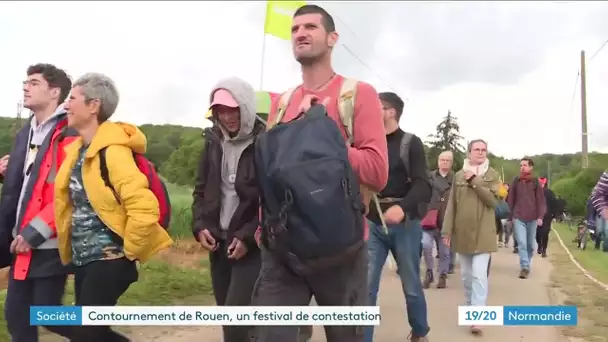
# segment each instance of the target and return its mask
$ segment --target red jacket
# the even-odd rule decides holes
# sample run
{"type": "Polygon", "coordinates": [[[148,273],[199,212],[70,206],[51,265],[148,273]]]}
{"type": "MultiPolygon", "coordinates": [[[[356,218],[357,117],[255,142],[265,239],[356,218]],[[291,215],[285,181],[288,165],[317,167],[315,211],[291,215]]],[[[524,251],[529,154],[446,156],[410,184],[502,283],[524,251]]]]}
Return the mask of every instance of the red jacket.
{"type": "MultiPolygon", "coordinates": [[[[54,177],[65,157],[64,148],[77,138],[73,136],[69,136],[65,134],[67,123],[66,119],[59,121],[52,132],[50,143],[45,150],[41,149],[38,153],[44,153],[39,165],[34,165],[38,170],[38,174],[28,198],[23,198],[22,213],[19,227],[20,235],[29,243],[32,248],[36,248],[46,242],[49,249],[56,245],[56,230],[54,216],[54,177]]],[[[14,265],[14,279],[21,280],[26,279],[33,253],[31,252],[17,254],[14,265]]]]}

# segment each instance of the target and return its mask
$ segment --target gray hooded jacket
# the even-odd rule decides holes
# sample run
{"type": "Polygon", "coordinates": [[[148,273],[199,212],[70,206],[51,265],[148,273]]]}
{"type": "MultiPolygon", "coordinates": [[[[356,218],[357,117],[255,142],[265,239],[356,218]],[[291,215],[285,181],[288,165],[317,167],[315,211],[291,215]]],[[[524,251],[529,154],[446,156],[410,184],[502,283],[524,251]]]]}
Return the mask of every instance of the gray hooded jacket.
{"type": "MultiPolygon", "coordinates": [[[[214,93],[220,89],[224,89],[230,92],[239,105],[240,113],[240,130],[236,136],[230,137],[221,125],[217,123],[223,133],[222,149],[223,151],[221,171],[222,178],[221,191],[220,228],[225,231],[227,230],[233,215],[239,204],[239,198],[235,190],[235,181],[239,160],[243,151],[254,142],[254,138],[253,131],[256,120],[256,100],[255,91],[252,86],[245,81],[235,77],[223,79],[212,89],[210,96],[212,102],[214,93]]],[[[214,116],[217,122],[217,118],[214,112],[214,116]]]]}

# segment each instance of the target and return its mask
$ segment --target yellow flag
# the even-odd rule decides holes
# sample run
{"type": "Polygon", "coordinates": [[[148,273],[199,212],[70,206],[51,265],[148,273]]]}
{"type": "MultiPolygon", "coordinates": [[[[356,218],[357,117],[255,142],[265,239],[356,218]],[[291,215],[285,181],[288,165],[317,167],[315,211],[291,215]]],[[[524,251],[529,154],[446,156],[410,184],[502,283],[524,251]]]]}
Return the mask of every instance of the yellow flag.
{"type": "Polygon", "coordinates": [[[269,34],[284,40],[291,40],[291,32],[292,18],[295,11],[307,3],[304,1],[267,1],[267,7],[264,31],[265,34],[269,34]]]}

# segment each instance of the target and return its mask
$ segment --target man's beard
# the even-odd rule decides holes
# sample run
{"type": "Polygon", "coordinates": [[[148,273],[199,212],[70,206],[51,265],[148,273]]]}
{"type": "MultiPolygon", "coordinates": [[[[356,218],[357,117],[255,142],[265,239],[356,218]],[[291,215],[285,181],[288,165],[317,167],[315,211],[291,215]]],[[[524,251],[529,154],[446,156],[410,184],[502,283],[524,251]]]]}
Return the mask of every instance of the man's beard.
{"type": "Polygon", "coordinates": [[[309,66],[314,64],[323,58],[328,52],[324,52],[311,55],[306,56],[302,56],[296,57],[296,61],[303,66],[309,66]]]}
{"type": "Polygon", "coordinates": [[[296,61],[303,66],[309,66],[314,64],[320,59],[319,56],[303,56],[299,57],[296,57],[296,61]]]}

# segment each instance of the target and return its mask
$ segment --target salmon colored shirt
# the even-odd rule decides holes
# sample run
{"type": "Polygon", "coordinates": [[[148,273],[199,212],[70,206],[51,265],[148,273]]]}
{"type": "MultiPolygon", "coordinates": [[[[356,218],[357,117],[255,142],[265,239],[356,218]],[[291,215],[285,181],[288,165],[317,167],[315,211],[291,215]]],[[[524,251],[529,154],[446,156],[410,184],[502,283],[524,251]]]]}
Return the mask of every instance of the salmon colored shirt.
{"type": "MultiPolygon", "coordinates": [[[[353,146],[348,147],[348,157],[354,172],[358,175],[360,183],[368,187],[375,192],[380,192],[386,185],[388,178],[388,157],[386,137],[383,121],[382,106],[376,91],[371,85],[359,81],[356,95],[355,104],[353,130],[353,146]]],[[[310,94],[317,96],[321,104],[326,97],[331,98],[327,110],[328,114],[340,128],[346,142],[347,136],[338,111],[338,100],[341,86],[344,80],[343,76],[337,75],[327,86],[318,91],[309,90],[299,86],[293,93],[281,122],[291,121],[298,115],[299,108],[304,96],[310,94]]],[[[274,122],[280,98],[276,98],[272,105],[267,122],[274,122]]],[[[369,228],[366,220],[364,220],[365,237],[366,241],[369,234],[369,228]]],[[[256,232],[256,240],[260,232],[256,232]]]]}

